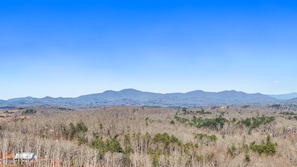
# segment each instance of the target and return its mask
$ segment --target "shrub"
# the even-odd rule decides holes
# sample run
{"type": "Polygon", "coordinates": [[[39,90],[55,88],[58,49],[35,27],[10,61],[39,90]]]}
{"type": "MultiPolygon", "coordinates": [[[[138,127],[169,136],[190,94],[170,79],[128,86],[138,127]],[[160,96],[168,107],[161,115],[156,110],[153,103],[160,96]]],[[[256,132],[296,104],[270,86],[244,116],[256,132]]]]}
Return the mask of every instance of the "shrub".
{"type": "Polygon", "coordinates": [[[216,142],[217,138],[215,135],[200,134],[195,134],[195,139],[197,139],[197,138],[201,140],[204,139],[208,140],[212,142],[216,142]]]}
{"type": "Polygon", "coordinates": [[[162,153],[162,150],[161,149],[158,149],[154,150],[149,150],[149,153],[151,157],[153,166],[156,167],[158,167],[160,165],[159,160],[162,153]]]}
{"type": "Polygon", "coordinates": [[[196,111],[196,113],[204,115],[202,114],[211,114],[211,112],[205,112],[203,108],[202,107],[200,111],[196,111]]]}
{"type": "Polygon", "coordinates": [[[125,149],[125,153],[129,155],[135,151],[130,147],[132,146],[127,146],[125,149]]]}
{"type": "Polygon", "coordinates": [[[220,116],[221,117],[213,118],[208,118],[204,119],[204,120],[200,118],[200,119],[195,120],[196,124],[196,127],[200,128],[204,127],[216,130],[223,128],[224,124],[228,121],[226,119],[220,116]]]}
{"type": "Polygon", "coordinates": [[[276,152],[276,148],[275,148],[277,144],[272,143],[271,141],[271,137],[267,135],[266,142],[262,141],[262,143],[258,145],[253,142],[250,144],[250,149],[255,152],[257,152],[261,155],[263,153],[267,155],[274,155],[276,152]]]}
{"type": "Polygon", "coordinates": [[[109,151],[113,153],[116,152],[123,152],[123,149],[122,149],[120,144],[118,140],[114,138],[115,139],[110,140],[112,141],[107,140],[106,143],[107,151],[109,151]]]}
{"type": "Polygon", "coordinates": [[[233,157],[236,155],[236,151],[237,149],[235,145],[233,143],[232,146],[228,148],[228,152],[227,153],[233,157]]]}
{"type": "Polygon", "coordinates": [[[190,122],[189,119],[183,118],[176,115],[175,116],[176,121],[180,122],[186,124],[184,123],[189,123],[190,122]]]}
{"type": "Polygon", "coordinates": [[[91,144],[92,147],[97,149],[99,152],[99,154],[103,155],[107,152],[109,151],[113,153],[116,152],[123,152],[123,150],[118,140],[117,139],[107,140],[105,142],[101,139],[95,139],[97,140],[93,140],[91,144]]]}
{"type": "Polygon", "coordinates": [[[189,125],[196,126],[198,128],[208,128],[216,130],[223,128],[224,124],[229,121],[221,116],[214,118],[210,118],[202,119],[201,117],[197,118],[194,115],[191,121],[188,119],[176,116],[175,115],[175,119],[179,122],[186,124],[191,124],[189,125]]]}
{"type": "Polygon", "coordinates": [[[158,142],[163,143],[167,146],[171,143],[175,143],[179,144],[180,142],[176,137],[172,135],[170,137],[167,133],[159,134],[160,133],[156,134],[153,138],[153,142],[157,143],[158,142]]]}
{"type": "Polygon", "coordinates": [[[273,122],[275,119],[275,117],[271,116],[273,117],[267,117],[263,116],[261,117],[257,117],[247,118],[238,122],[238,124],[239,124],[243,125],[249,129],[249,135],[253,129],[257,128],[261,125],[263,125],[273,122]]]}
{"type": "Polygon", "coordinates": [[[290,116],[294,115],[297,115],[296,113],[292,112],[280,112],[280,114],[285,115],[292,115],[290,116]]]}
{"type": "Polygon", "coordinates": [[[75,138],[77,138],[81,135],[85,135],[83,134],[85,133],[89,130],[88,129],[85,124],[81,121],[75,125],[71,122],[69,125],[70,129],[69,127],[69,139],[72,140],[75,138]]]}
{"type": "Polygon", "coordinates": [[[80,121],[80,122],[76,124],[76,130],[79,132],[87,132],[88,130],[88,129],[84,123],[85,122],[80,121]]]}
{"type": "Polygon", "coordinates": [[[92,147],[98,150],[98,151],[100,155],[104,155],[106,152],[107,151],[105,143],[102,139],[95,139],[97,140],[93,140],[91,144],[92,147]]]}
{"type": "Polygon", "coordinates": [[[26,115],[35,114],[37,111],[33,109],[26,109],[26,110],[22,112],[22,115],[26,115]]]}

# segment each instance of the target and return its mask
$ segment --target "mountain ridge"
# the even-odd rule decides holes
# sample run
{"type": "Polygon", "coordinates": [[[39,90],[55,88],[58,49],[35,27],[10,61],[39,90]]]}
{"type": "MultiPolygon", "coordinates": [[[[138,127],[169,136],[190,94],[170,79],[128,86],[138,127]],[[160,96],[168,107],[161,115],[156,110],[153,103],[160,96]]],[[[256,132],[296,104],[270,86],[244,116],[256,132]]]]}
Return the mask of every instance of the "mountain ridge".
{"type": "Polygon", "coordinates": [[[277,99],[284,100],[288,100],[292,99],[297,98],[297,92],[293,92],[293,93],[282,94],[274,95],[268,95],[272,97],[273,97],[277,99]]]}
{"type": "Polygon", "coordinates": [[[219,92],[208,92],[200,90],[196,90],[184,93],[157,93],[140,91],[135,89],[124,89],[119,91],[108,90],[101,93],[97,93],[84,95],[73,98],[65,98],[61,97],[55,98],[47,96],[42,98],[27,97],[19,98],[15,98],[7,100],[0,100],[0,107],[11,106],[21,107],[32,106],[62,106],[85,107],[107,106],[114,105],[129,105],[136,106],[134,105],[161,106],[170,107],[177,106],[190,107],[194,107],[212,105],[226,105],[249,104],[268,104],[275,103],[281,101],[274,98],[264,94],[258,93],[249,94],[244,92],[232,90],[227,90],[219,92]]]}

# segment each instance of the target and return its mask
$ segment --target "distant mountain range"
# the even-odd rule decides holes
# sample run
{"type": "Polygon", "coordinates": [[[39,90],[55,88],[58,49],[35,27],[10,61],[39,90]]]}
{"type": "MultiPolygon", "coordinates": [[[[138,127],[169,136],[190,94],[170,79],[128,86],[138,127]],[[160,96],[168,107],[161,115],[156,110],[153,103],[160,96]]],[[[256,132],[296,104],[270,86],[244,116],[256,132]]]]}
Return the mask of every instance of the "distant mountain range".
{"type": "Polygon", "coordinates": [[[293,93],[286,94],[274,95],[269,95],[272,97],[277,98],[275,99],[287,100],[295,98],[297,98],[297,93],[295,92],[293,93]]]}
{"type": "MultiPolygon", "coordinates": [[[[149,106],[184,107],[193,107],[213,105],[227,105],[250,104],[270,104],[284,102],[284,100],[280,100],[282,96],[271,96],[258,93],[254,94],[249,94],[242,92],[231,90],[232,91],[212,92],[206,92],[199,90],[186,93],[170,93],[164,94],[158,93],[144,92],[133,89],[126,89],[119,91],[111,91],[111,90],[101,93],[85,95],[74,98],[54,98],[50,97],[38,98],[28,97],[22,98],[18,98],[6,100],[0,100],[0,108],[18,107],[41,106],[53,106],[76,107],[96,107],[100,106],[123,105],[145,106],[149,106]]],[[[293,99],[290,101],[293,103],[297,103],[297,99],[293,99]]],[[[290,102],[288,99],[287,102],[290,102]]]]}

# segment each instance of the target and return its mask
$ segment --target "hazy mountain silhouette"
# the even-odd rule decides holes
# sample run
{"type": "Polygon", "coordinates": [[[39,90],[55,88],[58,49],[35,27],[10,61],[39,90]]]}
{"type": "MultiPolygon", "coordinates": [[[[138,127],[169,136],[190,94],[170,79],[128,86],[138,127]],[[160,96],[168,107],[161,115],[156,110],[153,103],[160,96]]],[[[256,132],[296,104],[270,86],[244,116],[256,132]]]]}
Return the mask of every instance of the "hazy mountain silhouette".
{"type": "Polygon", "coordinates": [[[276,95],[269,95],[272,97],[277,98],[275,99],[287,100],[295,98],[297,98],[297,93],[295,92],[293,93],[284,94],[276,95]]]}
{"type": "Polygon", "coordinates": [[[5,101],[1,100],[0,103],[0,107],[11,106],[19,107],[34,106],[62,106],[85,107],[107,106],[112,105],[135,105],[162,106],[166,106],[170,107],[174,106],[193,107],[211,105],[254,104],[266,104],[279,102],[279,100],[269,96],[258,93],[254,94],[249,94],[232,90],[231,91],[213,92],[206,92],[199,90],[186,93],[170,93],[164,94],[158,93],[144,92],[133,89],[125,89],[120,91],[111,91],[111,90],[101,93],[85,95],[74,98],[54,98],[50,97],[38,98],[29,97],[21,98],[10,99],[5,101]]]}
{"type": "Polygon", "coordinates": [[[297,105],[297,98],[291,98],[293,99],[285,100],[284,103],[287,104],[297,105]]]}

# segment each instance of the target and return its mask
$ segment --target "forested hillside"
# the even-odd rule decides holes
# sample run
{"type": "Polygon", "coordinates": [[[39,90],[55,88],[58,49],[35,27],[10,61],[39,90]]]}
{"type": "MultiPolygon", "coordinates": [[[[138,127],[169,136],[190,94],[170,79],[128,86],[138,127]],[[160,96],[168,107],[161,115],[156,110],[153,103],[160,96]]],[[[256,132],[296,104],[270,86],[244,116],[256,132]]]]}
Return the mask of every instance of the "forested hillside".
{"type": "Polygon", "coordinates": [[[174,167],[190,166],[194,167],[201,166],[252,166],[297,166],[296,146],[297,116],[296,108],[277,104],[268,106],[217,106],[198,108],[179,108],[139,107],[114,107],[87,109],[47,108],[36,108],[1,111],[0,126],[0,163],[12,166],[39,166],[46,167],[51,166],[76,167],[80,166],[91,167],[137,167],[141,166],[146,167],[169,166],[174,167]],[[32,152],[39,156],[37,160],[26,162],[13,160],[13,155],[22,152],[32,152]]]}

